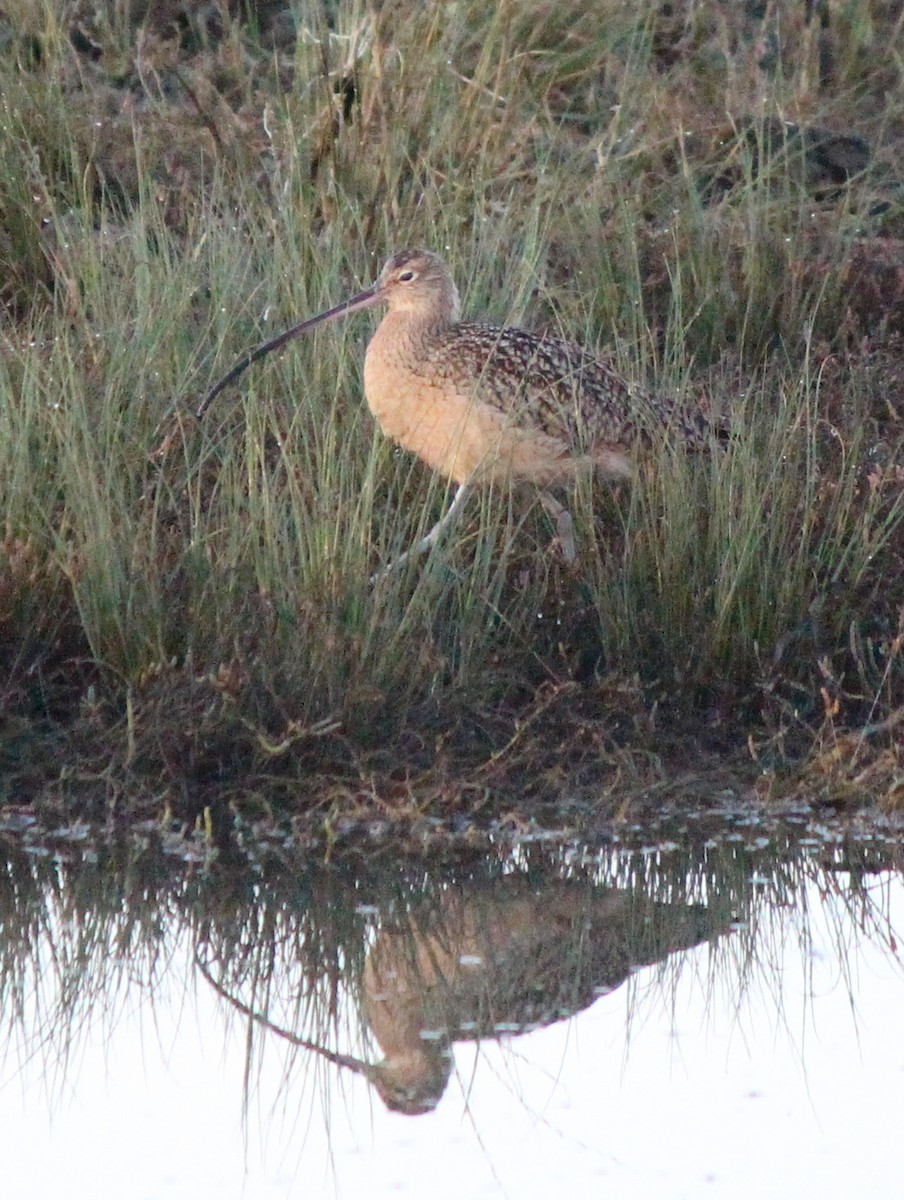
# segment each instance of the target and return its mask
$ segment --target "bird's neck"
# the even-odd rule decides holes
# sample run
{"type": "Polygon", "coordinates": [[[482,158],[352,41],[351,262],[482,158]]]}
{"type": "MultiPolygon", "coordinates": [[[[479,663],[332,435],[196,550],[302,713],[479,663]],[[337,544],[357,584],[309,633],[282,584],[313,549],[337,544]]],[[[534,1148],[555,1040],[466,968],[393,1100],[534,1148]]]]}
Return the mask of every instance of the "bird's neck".
{"type": "Polygon", "coordinates": [[[411,352],[416,353],[433,341],[452,325],[452,321],[449,317],[434,312],[424,313],[408,310],[393,310],[386,313],[375,334],[371,344],[380,347],[384,353],[390,351],[391,347],[397,347],[400,352],[411,352]]]}

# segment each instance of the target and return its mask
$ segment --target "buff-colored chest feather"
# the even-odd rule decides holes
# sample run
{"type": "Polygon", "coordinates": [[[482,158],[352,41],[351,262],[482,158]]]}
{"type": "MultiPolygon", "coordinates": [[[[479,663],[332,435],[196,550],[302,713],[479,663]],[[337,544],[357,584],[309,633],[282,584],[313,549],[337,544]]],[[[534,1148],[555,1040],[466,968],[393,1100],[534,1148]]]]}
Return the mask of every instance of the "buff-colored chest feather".
{"type": "Polygon", "coordinates": [[[462,384],[453,373],[431,368],[430,358],[419,354],[389,313],[369,344],[365,360],[364,379],[366,400],[382,431],[438,472],[456,482],[524,479],[542,485],[572,479],[581,462],[561,439],[519,423],[517,408],[505,412],[483,395],[479,377],[462,384]]]}

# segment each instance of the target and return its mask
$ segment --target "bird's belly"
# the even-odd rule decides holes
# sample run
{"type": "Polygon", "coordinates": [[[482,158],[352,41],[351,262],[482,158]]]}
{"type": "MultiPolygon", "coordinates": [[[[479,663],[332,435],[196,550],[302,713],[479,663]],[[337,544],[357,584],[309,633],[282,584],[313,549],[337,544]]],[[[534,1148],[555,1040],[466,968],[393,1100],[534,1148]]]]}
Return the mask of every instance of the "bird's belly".
{"type": "Polygon", "coordinates": [[[460,483],[473,478],[483,483],[498,480],[528,480],[543,485],[573,478],[578,463],[561,439],[518,425],[517,414],[505,414],[475,396],[464,395],[456,388],[426,383],[402,372],[365,369],[366,400],[382,431],[442,475],[460,483]]]}

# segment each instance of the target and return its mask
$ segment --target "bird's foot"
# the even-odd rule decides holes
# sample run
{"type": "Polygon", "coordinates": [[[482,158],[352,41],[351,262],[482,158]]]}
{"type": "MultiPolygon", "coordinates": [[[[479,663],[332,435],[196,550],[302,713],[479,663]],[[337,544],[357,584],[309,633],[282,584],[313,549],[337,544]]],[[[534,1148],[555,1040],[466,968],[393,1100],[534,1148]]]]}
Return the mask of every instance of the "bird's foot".
{"type": "Polygon", "coordinates": [[[556,534],[552,544],[559,549],[566,566],[573,567],[576,563],[578,558],[571,513],[547,491],[540,494],[541,503],[555,522],[556,534]]]}
{"type": "Polygon", "coordinates": [[[565,562],[568,567],[573,567],[577,560],[577,552],[571,515],[564,507],[556,520],[556,540],[565,562]]]}
{"type": "Polygon", "coordinates": [[[427,551],[432,547],[445,527],[453,521],[464,504],[470,492],[470,486],[466,483],[459,486],[447,512],[429,531],[420,541],[416,543],[396,559],[372,575],[368,581],[371,586],[405,564],[409,559],[427,551]]]}

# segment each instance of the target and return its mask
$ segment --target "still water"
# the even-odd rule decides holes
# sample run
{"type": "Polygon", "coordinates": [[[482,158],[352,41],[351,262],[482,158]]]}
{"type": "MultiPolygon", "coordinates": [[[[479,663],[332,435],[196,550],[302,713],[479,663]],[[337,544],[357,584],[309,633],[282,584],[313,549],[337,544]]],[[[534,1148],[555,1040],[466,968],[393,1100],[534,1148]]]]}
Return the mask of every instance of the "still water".
{"type": "Polygon", "coordinates": [[[542,1197],[569,1192],[610,1197],[846,1197],[860,1193],[901,1194],[900,1116],[904,1097],[904,973],[900,945],[904,916],[900,839],[893,830],[839,833],[803,815],[768,828],[744,819],[686,822],[670,833],[628,830],[602,844],[524,837],[439,863],[370,856],[325,866],[283,860],[239,868],[164,852],[153,837],[116,847],[92,845],[77,829],[48,842],[5,833],[0,914],[2,1196],[93,1199],[329,1197],[542,1197]]]}

